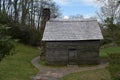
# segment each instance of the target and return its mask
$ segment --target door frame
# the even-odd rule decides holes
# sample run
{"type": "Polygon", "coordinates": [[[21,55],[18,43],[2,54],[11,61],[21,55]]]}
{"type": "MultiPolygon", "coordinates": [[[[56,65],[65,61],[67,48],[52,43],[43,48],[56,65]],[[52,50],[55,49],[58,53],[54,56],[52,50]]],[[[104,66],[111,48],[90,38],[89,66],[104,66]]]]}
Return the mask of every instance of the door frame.
{"type": "Polygon", "coordinates": [[[68,47],[70,48],[67,48],[68,60],[67,58],[68,64],[69,65],[77,65],[77,54],[78,56],[77,52],[77,48],[73,47],[68,47]],[[70,60],[69,55],[69,51],[71,50],[75,50],[76,51],[75,58],[75,62],[76,60],[75,64],[70,64],[69,61],[70,60]]]}

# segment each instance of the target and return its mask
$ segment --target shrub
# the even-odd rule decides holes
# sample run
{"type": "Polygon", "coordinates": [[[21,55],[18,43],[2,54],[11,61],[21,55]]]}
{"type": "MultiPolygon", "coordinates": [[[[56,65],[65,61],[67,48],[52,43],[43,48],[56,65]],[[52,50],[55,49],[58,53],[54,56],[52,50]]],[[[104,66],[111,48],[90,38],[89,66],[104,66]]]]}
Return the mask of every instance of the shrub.
{"type": "Polygon", "coordinates": [[[108,68],[111,74],[113,80],[120,80],[120,53],[116,53],[112,54],[109,54],[109,67],[108,68]]]}
{"type": "Polygon", "coordinates": [[[8,32],[13,38],[21,40],[19,41],[25,44],[30,44],[28,45],[36,46],[40,45],[40,31],[35,28],[36,27],[32,27],[32,28],[26,25],[23,26],[18,23],[13,23],[8,26],[12,26],[9,32],[8,32]]]}
{"type": "Polygon", "coordinates": [[[9,28],[4,26],[5,25],[1,25],[0,23],[0,62],[5,56],[10,55],[12,55],[14,50],[15,50],[15,40],[11,39],[11,37],[6,35],[6,33],[9,28]]]}
{"type": "Polygon", "coordinates": [[[19,41],[25,44],[31,45],[34,46],[39,46],[40,44],[40,31],[38,28],[37,30],[35,26],[30,27],[32,26],[25,24],[27,25],[23,25],[19,22],[15,22],[11,17],[11,16],[8,15],[4,12],[0,12],[0,24],[5,25],[7,25],[12,28],[6,32],[7,34],[8,35],[13,37],[11,38],[18,39],[19,39],[19,41]]]}

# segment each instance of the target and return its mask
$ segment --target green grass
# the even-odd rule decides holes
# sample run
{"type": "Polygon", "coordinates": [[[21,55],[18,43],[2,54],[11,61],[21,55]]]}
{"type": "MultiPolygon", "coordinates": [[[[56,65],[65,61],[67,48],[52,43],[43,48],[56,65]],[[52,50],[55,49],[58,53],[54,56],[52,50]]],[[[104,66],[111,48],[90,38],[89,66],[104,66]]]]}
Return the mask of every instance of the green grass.
{"type": "Polygon", "coordinates": [[[110,75],[107,69],[105,68],[103,69],[95,70],[82,72],[74,73],[72,73],[63,77],[63,78],[60,79],[63,80],[111,80],[110,75]]]}
{"type": "Polygon", "coordinates": [[[17,44],[16,49],[17,51],[15,52],[17,53],[12,56],[9,56],[3,59],[1,63],[0,64],[0,80],[30,80],[31,77],[35,75],[38,71],[31,63],[31,60],[35,57],[39,55],[40,51],[34,48],[20,44],[17,44]]]}
{"type": "Polygon", "coordinates": [[[120,47],[117,46],[115,47],[104,48],[100,49],[100,57],[108,57],[108,53],[120,53],[120,47]]]}
{"type": "Polygon", "coordinates": [[[40,60],[39,61],[38,60],[39,64],[45,67],[56,68],[62,68],[67,66],[64,65],[49,65],[45,63],[47,62],[40,60]]]}
{"type": "Polygon", "coordinates": [[[46,65],[45,61],[39,60],[39,64],[43,66],[47,66],[46,65]]]}

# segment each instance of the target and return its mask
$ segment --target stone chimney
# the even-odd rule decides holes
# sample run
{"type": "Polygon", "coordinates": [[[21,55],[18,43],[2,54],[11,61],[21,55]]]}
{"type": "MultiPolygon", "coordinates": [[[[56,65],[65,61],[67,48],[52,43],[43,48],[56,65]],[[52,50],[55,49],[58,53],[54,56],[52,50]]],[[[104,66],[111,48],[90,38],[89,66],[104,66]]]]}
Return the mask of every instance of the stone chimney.
{"type": "Polygon", "coordinates": [[[42,16],[40,30],[40,39],[41,43],[40,41],[41,53],[40,58],[41,60],[45,60],[45,42],[42,41],[43,34],[45,29],[46,23],[49,19],[50,21],[50,12],[51,14],[50,9],[48,6],[47,8],[43,8],[42,12],[42,16]]]}
{"type": "Polygon", "coordinates": [[[44,21],[48,21],[50,18],[50,12],[51,14],[50,9],[51,8],[43,8],[42,15],[42,20],[44,21]]]}

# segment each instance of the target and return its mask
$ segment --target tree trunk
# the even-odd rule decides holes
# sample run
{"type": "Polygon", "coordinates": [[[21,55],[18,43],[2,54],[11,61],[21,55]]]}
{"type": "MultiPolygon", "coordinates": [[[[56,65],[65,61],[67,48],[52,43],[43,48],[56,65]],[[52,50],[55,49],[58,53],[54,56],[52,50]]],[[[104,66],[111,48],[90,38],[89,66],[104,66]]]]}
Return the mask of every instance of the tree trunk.
{"type": "Polygon", "coordinates": [[[30,23],[31,28],[33,25],[33,0],[31,0],[31,9],[30,20],[31,25],[30,23]]]}
{"type": "Polygon", "coordinates": [[[26,24],[26,17],[28,12],[27,7],[27,0],[22,0],[22,15],[21,20],[21,24],[24,25],[26,24]]]}
{"type": "Polygon", "coordinates": [[[40,29],[40,21],[41,15],[42,14],[38,13],[38,22],[37,29],[40,29]]]}
{"type": "Polygon", "coordinates": [[[5,13],[6,12],[5,9],[5,0],[3,0],[3,12],[5,13]]]}
{"type": "Polygon", "coordinates": [[[18,0],[14,0],[14,15],[15,13],[14,17],[14,21],[17,22],[18,22],[18,13],[17,4],[18,0]]]}
{"type": "Polygon", "coordinates": [[[1,11],[1,0],[0,1],[0,13],[1,11]]]}

